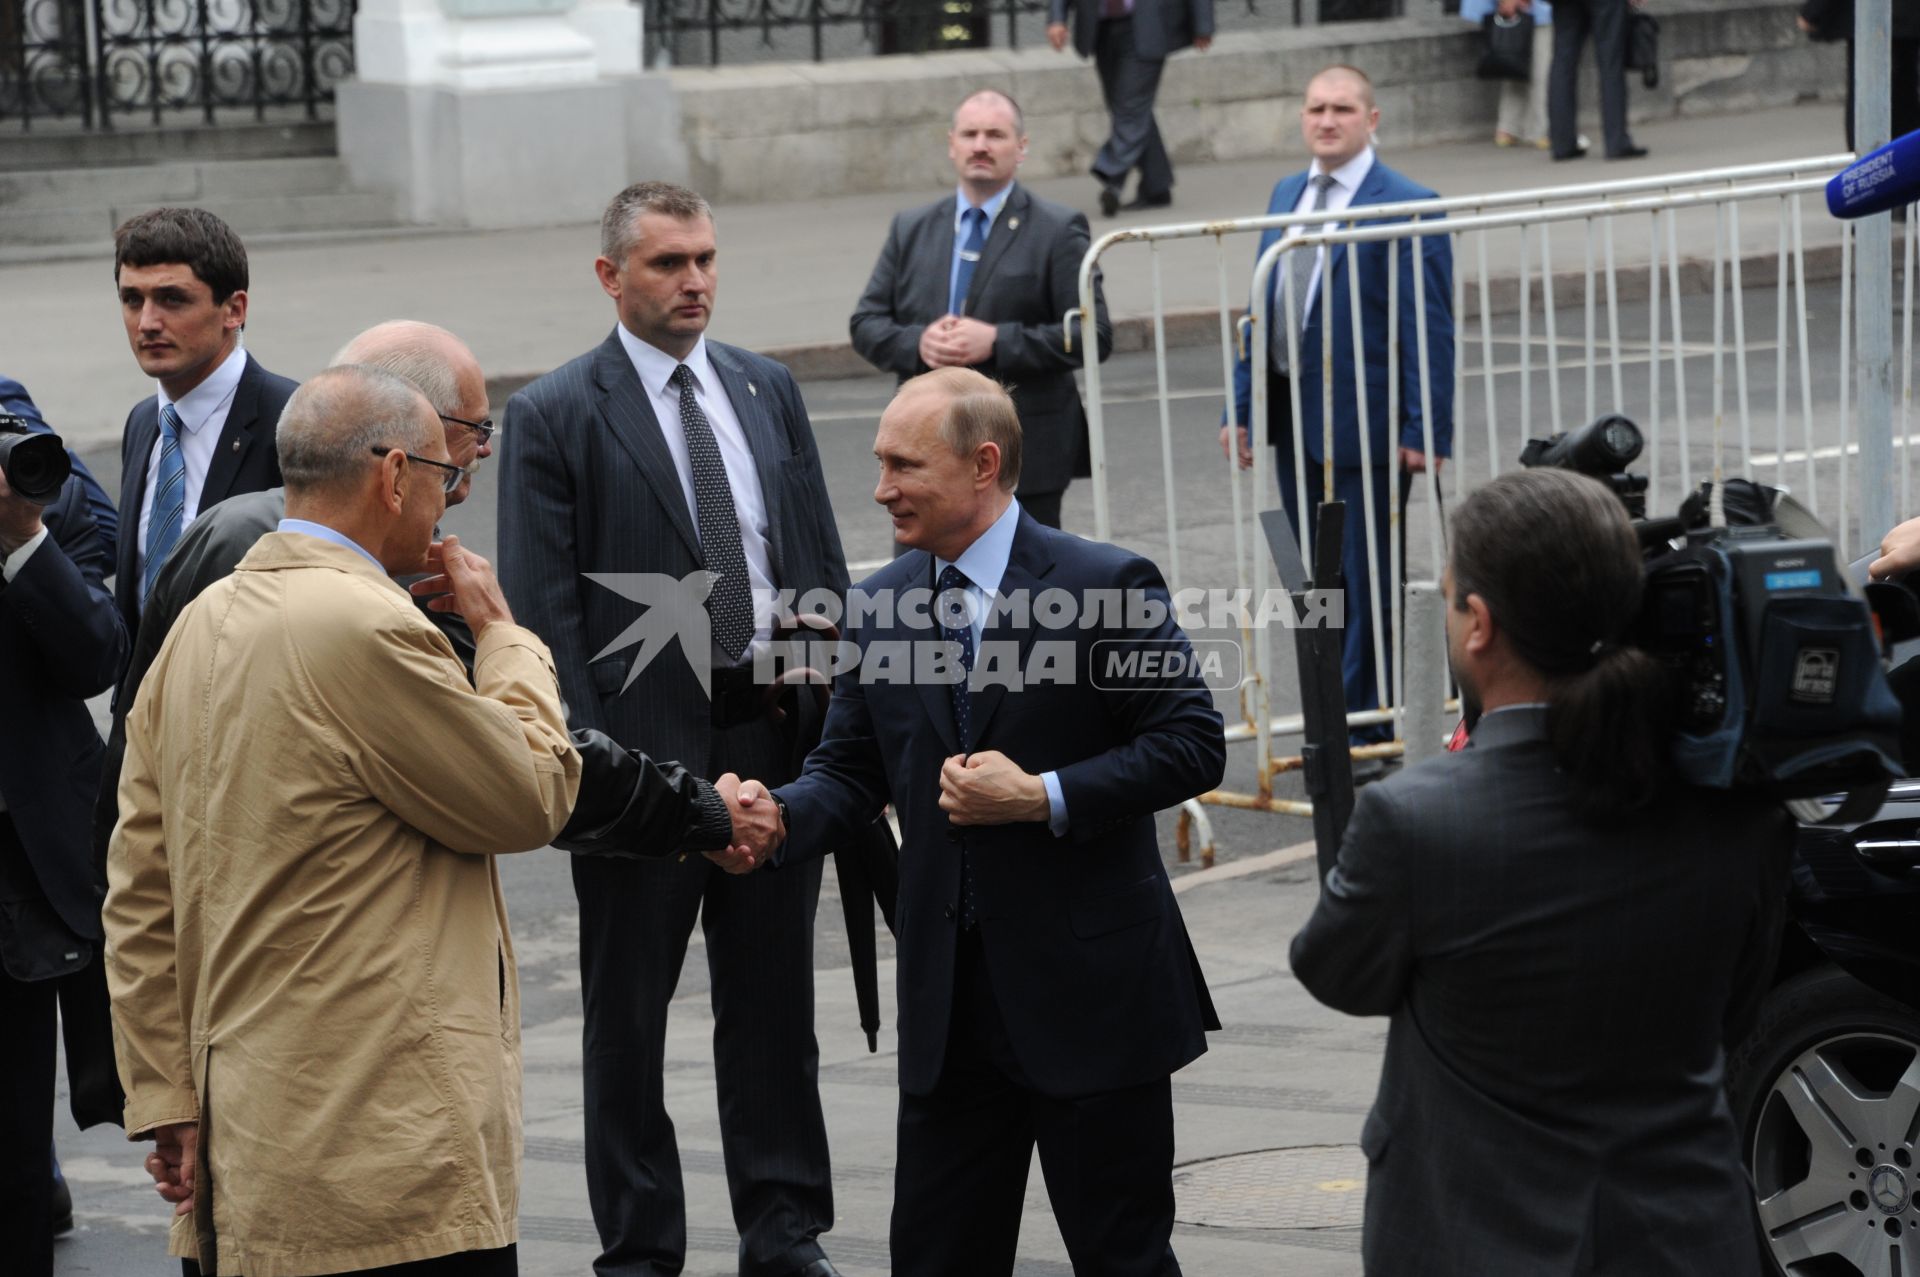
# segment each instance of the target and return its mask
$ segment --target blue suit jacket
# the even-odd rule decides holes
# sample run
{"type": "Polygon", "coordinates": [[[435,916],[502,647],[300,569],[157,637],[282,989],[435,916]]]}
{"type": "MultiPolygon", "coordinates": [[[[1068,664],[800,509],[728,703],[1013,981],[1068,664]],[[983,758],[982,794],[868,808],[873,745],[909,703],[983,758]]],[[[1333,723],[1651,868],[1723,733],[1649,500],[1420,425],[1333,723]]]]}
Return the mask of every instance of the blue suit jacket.
{"type": "MultiPolygon", "coordinates": [[[[1355,394],[1349,271],[1359,262],[1370,449],[1374,466],[1389,466],[1398,445],[1425,452],[1421,407],[1412,250],[1401,244],[1335,245],[1300,339],[1298,374],[1305,450],[1315,464],[1324,462],[1322,407],[1322,341],[1330,323],[1333,334],[1334,465],[1355,469],[1361,465],[1357,398],[1355,394]],[[1391,249],[1399,276],[1397,301],[1401,355],[1398,421],[1388,420],[1389,350],[1387,268],[1391,249]]],[[[1440,456],[1451,456],[1454,377],[1451,246],[1445,235],[1418,239],[1424,278],[1434,448],[1440,456]]],[[[1435,192],[1402,176],[1376,159],[1349,207],[1438,198],[1435,192]]],[[[1292,212],[1306,187],[1306,171],[1279,181],[1270,198],[1268,214],[1292,212]]],[[[1234,388],[1239,423],[1245,426],[1251,421],[1251,361],[1245,354],[1236,362],[1234,388]]],[[[1272,275],[1272,310],[1276,325],[1284,322],[1281,298],[1284,257],[1272,275]]],[[[1276,227],[1263,233],[1256,258],[1283,235],[1276,227]]]]}
{"type": "MultiPolygon", "coordinates": [[[[112,685],[126,648],[126,634],[104,582],[111,560],[91,516],[82,482],[73,476],[41,516],[50,533],[15,578],[0,585],[0,742],[0,791],[42,894],[65,927],[83,939],[97,942],[101,936],[99,911],[104,892],[104,874],[94,864],[90,833],[95,794],[100,782],[103,745],[84,701],[112,685]]],[[[3,907],[15,911],[20,903],[9,899],[3,907]]],[[[58,962],[58,955],[37,955],[58,962]]]]}
{"type": "MultiPolygon", "coordinates": [[[[988,668],[989,651],[1019,652],[1021,670],[1048,653],[1062,657],[1060,681],[1014,689],[989,683],[974,693],[967,741],[957,739],[948,686],[909,678],[865,682],[857,669],[838,676],[823,735],[799,780],[775,791],[789,806],[789,837],[777,864],[818,856],[849,840],[892,801],[902,829],[897,936],[901,1088],[926,1095],[939,1079],[951,1017],[962,842],[972,865],[978,921],[991,984],[1019,1065],[1037,1091],[1060,1098],[1096,1094],[1163,1078],[1205,1051],[1204,1029],[1219,1027],[1159,854],[1154,815],[1218,784],[1225,763],[1222,720],[1197,676],[1130,690],[1102,690],[1091,680],[1097,644],[1189,649],[1171,615],[1158,625],[1127,629],[1115,622],[1052,631],[991,619],[982,636],[977,672],[988,668]],[[940,767],[953,754],[998,749],[1031,774],[1056,770],[1071,823],[1064,839],[1039,822],[964,828],[952,826],[938,804],[940,767]]],[[[1118,548],[1047,529],[1022,513],[1001,594],[1063,590],[1084,602],[1093,589],[1167,600],[1165,585],[1152,563],[1118,548]]],[[[895,610],[861,622],[850,612],[847,634],[872,672],[878,644],[938,642],[941,635],[895,610]]],[[[915,550],[899,557],[856,589],[870,596],[932,587],[932,557],[915,550]]]]}

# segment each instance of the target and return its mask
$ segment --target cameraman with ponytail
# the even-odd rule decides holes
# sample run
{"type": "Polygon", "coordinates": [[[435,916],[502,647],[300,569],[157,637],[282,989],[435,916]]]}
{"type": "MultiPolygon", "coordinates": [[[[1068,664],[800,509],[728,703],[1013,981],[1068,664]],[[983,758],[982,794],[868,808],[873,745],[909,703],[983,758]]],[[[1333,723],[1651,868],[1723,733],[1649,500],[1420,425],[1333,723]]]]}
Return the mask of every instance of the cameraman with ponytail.
{"type": "Polygon", "coordinates": [[[1641,599],[1641,557],[1625,511],[1603,485],[1564,470],[1532,469],[1504,475],[1471,494],[1454,513],[1445,589],[1449,656],[1473,730],[1467,748],[1431,759],[1363,790],[1315,911],[1291,946],[1293,972],[1317,999],[1348,1014],[1392,1016],[1379,1092],[1360,1139],[1370,1165],[1363,1253],[1368,1274],[1609,1274],[1674,1277],[1760,1272],[1751,1194],[1723,1086],[1725,1047],[1744,1035],[1771,974],[1793,829],[1782,809],[1756,797],[1690,789],[1673,780],[1667,760],[1671,695],[1660,665],[1624,641],[1641,599]]]}

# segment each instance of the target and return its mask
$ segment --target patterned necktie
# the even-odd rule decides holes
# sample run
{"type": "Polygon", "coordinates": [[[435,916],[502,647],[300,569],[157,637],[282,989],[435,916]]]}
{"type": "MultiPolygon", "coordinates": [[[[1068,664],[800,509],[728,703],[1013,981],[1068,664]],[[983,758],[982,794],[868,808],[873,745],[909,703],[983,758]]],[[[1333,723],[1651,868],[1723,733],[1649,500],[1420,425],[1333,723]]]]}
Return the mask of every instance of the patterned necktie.
{"type": "MultiPolygon", "coordinates": [[[[950,564],[940,572],[936,588],[936,614],[940,620],[943,638],[958,645],[965,677],[948,686],[957,736],[963,750],[968,738],[971,694],[969,684],[975,653],[967,592],[972,582],[956,567],[950,564]]],[[[961,906],[963,927],[971,928],[977,923],[973,881],[965,845],[961,842],[961,906]]]]}
{"type": "Polygon", "coordinates": [[[154,491],[144,551],[144,563],[140,599],[143,607],[161,566],[180,535],[185,507],[185,469],[180,443],[183,424],[174,406],[168,403],[160,411],[161,446],[158,465],[154,479],[154,491]]]}
{"type": "Polygon", "coordinates": [[[950,299],[949,314],[962,315],[974,272],[982,253],[986,236],[986,214],[981,208],[968,208],[962,218],[967,227],[967,236],[962,246],[950,299]]]}
{"type": "Polygon", "coordinates": [[[755,634],[755,622],[750,585],[737,516],[725,465],[708,419],[696,401],[691,370],[679,364],[670,379],[678,387],[680,415],[692,469],[698,527],[705,568],[716,576],[706,602],[716,646],[731,660],[737,660],[755,634]]]}
{"type": "MultiPolygon", "coordinates": [[[[1297,331],[1304,333],[1309,307],[1308,291],[1316,258],[1326,250],[1297,249],[1285,255],[1285,265],[1291,282],[1294,311],[1297,321],[1297,331]]],[[[1274,325],[1272,337],[1272,364],[1274,371],[1285,375],[1289,370],[1286,330],[1283,321],[1274,325]]],[[[1330,190],[1334,183],[1333,176],[1322,173],[1309,178],[1315,194],[1308,212],[1317,213],[1326,209],[1330,190]]],[[[1319,231],[1317,224],[1305,228],[1309,233],[1319,231]]],[[[1284,293],[1280,300],[1284,304],[1284,293]]]]}

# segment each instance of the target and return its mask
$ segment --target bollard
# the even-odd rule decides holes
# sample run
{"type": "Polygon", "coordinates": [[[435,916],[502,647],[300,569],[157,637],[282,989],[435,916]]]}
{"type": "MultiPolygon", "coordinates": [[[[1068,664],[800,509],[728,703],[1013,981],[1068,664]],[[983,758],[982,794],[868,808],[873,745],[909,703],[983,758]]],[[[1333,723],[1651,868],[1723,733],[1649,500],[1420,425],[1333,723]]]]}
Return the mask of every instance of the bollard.
{"type": "Polygon", "coordinates": [[[1444,616],[1446,602],[1438,584],[1430,581],[1408,582],[1405,588],[1404,713],[1402,732],[1406,765],[1443,752],[1452,726],[1444,710],[1448,684],[1448,671],[1444,616]]]}

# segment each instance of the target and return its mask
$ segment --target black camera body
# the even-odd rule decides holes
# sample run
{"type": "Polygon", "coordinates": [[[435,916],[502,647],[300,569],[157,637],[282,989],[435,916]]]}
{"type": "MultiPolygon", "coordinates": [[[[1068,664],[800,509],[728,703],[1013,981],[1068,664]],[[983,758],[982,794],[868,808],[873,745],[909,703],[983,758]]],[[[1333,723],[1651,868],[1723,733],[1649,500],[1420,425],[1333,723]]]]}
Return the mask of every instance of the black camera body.
{"type": "Polygon", "coordinates": [[[1642,448],[1639,430],[1623,417],[1609,417],[1551,440],[1529,442],[1521,464],[1558,465],[1609,483],[1633,517],[1645,556],[1645,584],[1633,642],[1668,667],[1678,708],[1672,760],[1686,782],[1709,788],[1754,788],[1784,799],[1809,798],[1842,790],[1879,790],[1902,773],[1900,734],[1902,709],[1887,682],[1883,646],[1869,605],[1849,591],[1830,540],[1782,530],[1777,492],[1739,479],[1723,486],[1722,507],[1740,521],[1730,526],[1708,527],[1708,502],[1696,493],[1673,519],[1645,518],[1645,478],[1625,473],[1642,448]]]}
{"type": "Polygon", "coordinates": [[[62,440],[57,435],[33,429],[27,419],[16,415],[0,413],[0,474],[4,474],[8,487],[23,499],[43,507],[57,499],[71,471],[71,463],[62,440]]]}

